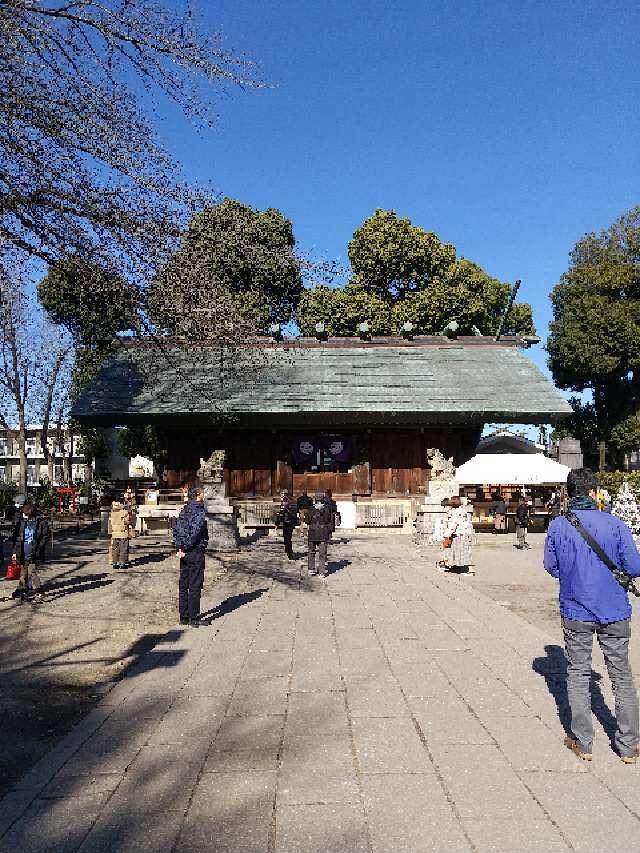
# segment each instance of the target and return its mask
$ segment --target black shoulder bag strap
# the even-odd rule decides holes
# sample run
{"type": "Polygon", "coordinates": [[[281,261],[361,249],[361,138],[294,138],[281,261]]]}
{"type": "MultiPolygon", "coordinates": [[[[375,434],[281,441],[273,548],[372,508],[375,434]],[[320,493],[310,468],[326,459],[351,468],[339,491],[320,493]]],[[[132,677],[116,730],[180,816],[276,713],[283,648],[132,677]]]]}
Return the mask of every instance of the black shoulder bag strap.
{"type": "Polygon", "coordinates": [[[626,592],[630,592],[637,597],[640,597],[640,591],[635,587],[634,578],[612,561],[600,545],[581,523],[575,514],[569,510],[563,515],[566,519],[575,529],[599,558],[611,572],[617,581],[626,592]]]}

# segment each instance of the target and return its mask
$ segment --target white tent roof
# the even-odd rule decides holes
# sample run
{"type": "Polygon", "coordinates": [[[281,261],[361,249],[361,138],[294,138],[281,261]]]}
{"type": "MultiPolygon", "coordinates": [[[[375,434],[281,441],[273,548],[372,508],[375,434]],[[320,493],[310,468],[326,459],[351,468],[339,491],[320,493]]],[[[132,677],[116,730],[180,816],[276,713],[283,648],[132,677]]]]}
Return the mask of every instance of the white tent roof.
{"type": "Polygon", "coordinates": [[[537,485],[566,483],[570,468],[538,453],[533,454],[511,453],[491,454],[483,453],[475,456],[456,470],[456,481],[463,485],[537,485]]]}

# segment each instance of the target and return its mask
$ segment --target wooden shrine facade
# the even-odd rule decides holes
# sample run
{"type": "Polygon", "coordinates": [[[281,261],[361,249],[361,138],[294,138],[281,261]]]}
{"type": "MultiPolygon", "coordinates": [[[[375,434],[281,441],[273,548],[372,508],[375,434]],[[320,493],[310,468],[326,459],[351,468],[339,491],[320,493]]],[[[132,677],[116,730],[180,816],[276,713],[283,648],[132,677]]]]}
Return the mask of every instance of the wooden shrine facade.
{"type": "Polygon", "coordinates": [[[285,487],[297,495],[305,491],[310,494],[330,488],[336,496],[403,496],[423,493],[431,472],[427,462],[427,448],[439,448],[458,465],[472,456],[480,434],[480,427],[462,428],[423,427],[390,429],[340,430],[334,426],[325,430],[249,430],[209,431],[193,428],[162,431],[168,465],[166,472],[166,487],[176,488],[195,479],[200,457],[208,456],[212,448],[223,447],[227,453],[225,476],[230,496],[236,498],[267,498],[279,495],[285,487]],[[298,451],[300,445],[312,445],[314,449],[305,459],[298,451]],[[336,458],[331,449],[341,445],[347,450],[336,458]]]}

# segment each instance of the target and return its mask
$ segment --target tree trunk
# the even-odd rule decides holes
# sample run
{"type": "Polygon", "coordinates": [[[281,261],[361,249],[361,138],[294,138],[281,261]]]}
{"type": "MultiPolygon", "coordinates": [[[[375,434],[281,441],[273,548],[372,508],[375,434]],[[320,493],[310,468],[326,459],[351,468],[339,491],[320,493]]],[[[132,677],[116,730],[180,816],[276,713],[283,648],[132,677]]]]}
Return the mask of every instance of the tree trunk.
{"type": "Polygon", "coordinates": [[[17,434],[17,438],[19,465],[18,492],[26,497],[27,483],[27,466],[26,443],[26,426],[23,420],[21,420],[17,434]]]}
{"type": "Polygon", "coordinates": [[[599,445],[599,472],[602,473],[605,471],[606,463],[606,443],[604,440],[600,440],[599,445]]]}

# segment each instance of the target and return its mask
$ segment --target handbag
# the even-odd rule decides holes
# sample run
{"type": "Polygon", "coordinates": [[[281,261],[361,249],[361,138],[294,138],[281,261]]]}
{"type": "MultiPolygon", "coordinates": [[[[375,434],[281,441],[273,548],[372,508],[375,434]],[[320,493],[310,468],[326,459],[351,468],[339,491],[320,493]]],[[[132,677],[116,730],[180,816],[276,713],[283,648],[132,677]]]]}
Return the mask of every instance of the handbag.
{"type": "Polygon", "coordinates": [[[452,537],[445,537],[442,541],[442,547],[443,549],[447,549],[451,547],[452,543],[452,537]]]}
{"type": "Polygon", "coordinates": [[[341,524],[341,513],[336,511],[334,514],[334,526],[338,528],[341,524]]]}
{"type": "Polygon", "coordinates": [[[21,571],[21,567],[16,559],[12,559],[8,564],[6,569],[5,576],[5,580],[19,580],[21,571]]]}

